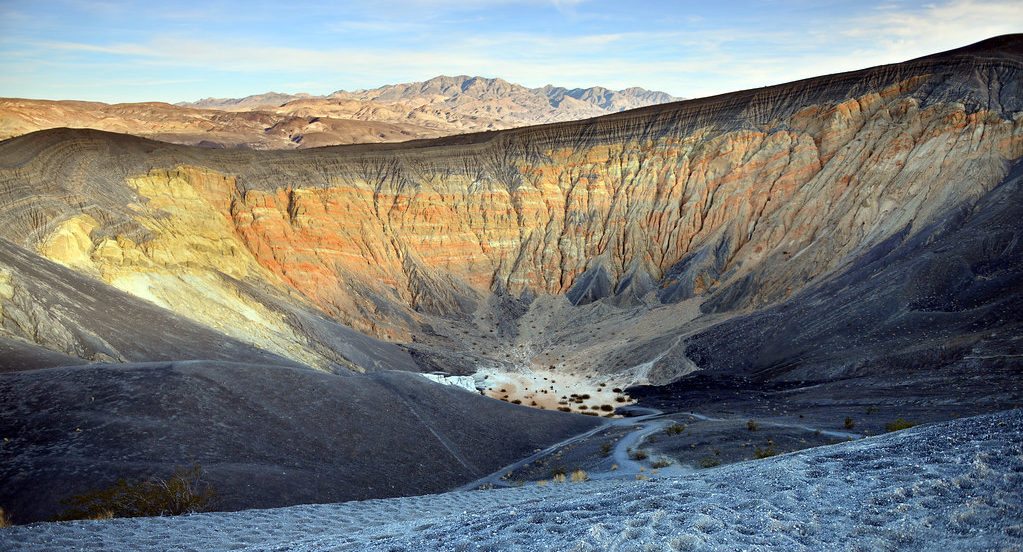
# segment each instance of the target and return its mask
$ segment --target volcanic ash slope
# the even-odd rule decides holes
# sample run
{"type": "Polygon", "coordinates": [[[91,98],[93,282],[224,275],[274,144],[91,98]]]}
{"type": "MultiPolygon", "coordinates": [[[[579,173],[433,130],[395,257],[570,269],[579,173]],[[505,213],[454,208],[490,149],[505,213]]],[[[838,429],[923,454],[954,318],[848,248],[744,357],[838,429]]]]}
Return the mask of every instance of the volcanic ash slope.
{"type": "Polygon", "coordinates": [[[856,549],[941,550],[1011,550],[1023,546],[1023,412],[1018,410],[901,431],[893,434],[674,477],[637,481],[603,481],[456,493],[418,497],[167,518],[123,519],[34,525],[0,530],[0,548],[28,552],[67,547],[86,550],[115,549],[146,551],[186,549],[317,552],[340,550],[570,550],[578,551],[783,549],[788,550],[856,549]]]}

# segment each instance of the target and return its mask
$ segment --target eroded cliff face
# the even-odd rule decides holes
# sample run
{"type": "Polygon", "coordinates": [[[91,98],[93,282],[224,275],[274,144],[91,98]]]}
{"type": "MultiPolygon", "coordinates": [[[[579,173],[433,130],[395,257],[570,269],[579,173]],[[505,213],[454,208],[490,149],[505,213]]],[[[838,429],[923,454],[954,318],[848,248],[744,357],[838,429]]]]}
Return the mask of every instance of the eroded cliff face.
{"type": "MultiPolygon", "coordinates": [[[[560,345],[541,335],[543,329],[564,333],[582,307],[566,310],[532,298],[558,295],[578,306],[598,301],[626,320],[661,320],[637,340],[663,347],[687,333],[657,309],[675,309],[677,322],[739,314],[783,302],[814,283],[836,275],[892,236],[909,236],[958,209],[968,209],[1005,179],[1012,163],[1023,156],[1023,102],[1018,93],[1023,66],[1018,37],[996,47],[724,96],[643,109],[594,120],[390,146],[334,148],[289,153],[211,152],[139,142],[117,148],[103,134],[75,133],[30,148],[9,140],[2,148],[5,216],[14,222],[5,236],[65,265],[281,355],[315,366],[327,362],[291,319],[240,289],[253,285],[291,305],[313,308],[358,331],[466,366],[487,362],[532,366],[597,363],[626,368],[654,356],[631,340],[592,356],[604,333],[566,354],[551,355],[560,345]],[[538,305],[547,310],[536,333],[508,324],[538,305]],[[40,174],[57,173],[46,202],[24,192],[40,174]],[[113,162],[99,166],[92,156],[98,148],[114,150],[113,162]],[[96,182],[121,188],[114,194],[99,197],[96,182]],[[630,351],[639,355],[631,363],[620,358],[630,351]]],[[[677,355],[667,380],[693,367],[684,355],[677,355]]]]}

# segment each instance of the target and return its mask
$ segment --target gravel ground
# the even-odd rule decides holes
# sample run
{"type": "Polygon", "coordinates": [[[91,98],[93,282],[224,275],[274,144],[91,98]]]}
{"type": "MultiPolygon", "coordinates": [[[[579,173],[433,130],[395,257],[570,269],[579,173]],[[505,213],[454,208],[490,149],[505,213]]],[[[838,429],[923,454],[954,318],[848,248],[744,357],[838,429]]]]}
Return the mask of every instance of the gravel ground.
{"type": "Polygon", "coordinates": [[[609,480],[451,493],[427,496],[176,517],[37,524],[0,530],[0,549],[30,551],[57,550],[231,550],[308,552],[338,550],[639,550],[1023,550],[1023,410],[1012,411],[914,428],[895,433],[682,475],[669,475],[643,480],[609,480]]]}

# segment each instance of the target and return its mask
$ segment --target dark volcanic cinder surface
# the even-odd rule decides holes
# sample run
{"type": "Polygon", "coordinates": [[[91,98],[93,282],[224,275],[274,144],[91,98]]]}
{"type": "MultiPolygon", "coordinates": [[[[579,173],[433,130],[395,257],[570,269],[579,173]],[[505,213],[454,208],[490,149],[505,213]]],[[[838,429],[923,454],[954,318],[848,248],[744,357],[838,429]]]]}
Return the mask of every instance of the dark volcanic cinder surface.
{"type": "Polygon", "coordinates": [[[0,484],[4,509],[19,522],[46,519],[62,511],[59,499],[110,484],[121,477],[142,478],[168,475],[177,464],[199,463],[222,498],[218,509],[231,510],[409,495],[446,491],[491,472],[542,447],[594,426],[593,418],[537,410],[496,401],[462,390],[432,383],[417,375],[399,372],[345,377],[303,369],[205,361],[85,366],[0,374],[0,484]]]}

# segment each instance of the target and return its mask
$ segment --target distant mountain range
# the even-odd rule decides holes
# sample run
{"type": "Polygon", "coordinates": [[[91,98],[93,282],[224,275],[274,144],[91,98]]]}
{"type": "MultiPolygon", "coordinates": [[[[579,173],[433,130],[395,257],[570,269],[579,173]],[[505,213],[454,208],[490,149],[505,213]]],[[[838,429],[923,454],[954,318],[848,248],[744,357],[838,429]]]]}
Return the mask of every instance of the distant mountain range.
{"type": "Polygon", "coordinates": [[[680,99],[665,93],[636,88],[614,91],[599,87],[569,89],[551,86],[531,89],[499,79],[463,76],[441,77],[422,82],[390,85],[371,90],[338,91],[326,96],[270,92],[238,99],[207,98],[195,102],[172,105],[160,102],[113,104],[94,102],[0,98],[0,140],[39,130],[62,127],[87,128],[124,133],[175,143],[211,147],[242,147],[254,149],[290,149],[342,144],[402,141],[587,118],[680,99]]]}
{"type": "Polygon", "coordinates": [[[600,87],[568,89],[559,87],[528,88],[499,79],[463,77],[437,77],[426,82],[391,85],[371,90],[340,91],[324,96],[270,92],[242,98],[211,98],[175,104],[158,102],[108,104],[97,102],[0,98],[0,140],[46,129],[65,127],[112,131],[175,143],[213,147],[245,147],[255,149],[288,149],[370,142],[394,142],[589,118],[636,107],[681,99],[667,94],[637,88],[615,91],[600,87]]]}
{"type": "Polygon", "coordinates": [[[262,108],[276,108],[288,110],[310,109],[319,106],[332,106],[344,101],[371,102],[390,106],[398,111],[407,109],[409,118],[416,119],[420,114],[446,112],[469,118],[468,127],[474,129],[484,120],[490,129],[582,119],[650,105],[682,100],[663,92],[634,87],[616,91],[598,87],[568,89],[549,85],[539,88],[529,88],[497,78],[461,75],[456,77],[439,76],[426,81],[383,86],[372,90],[336,91],[326,97],[303,94],[290,95],[272,92],[235,99],[206,98],[195,102],[176,104],[183,107],[206,108],[234,111],[249,111],[262,108]]]}

